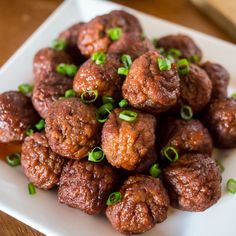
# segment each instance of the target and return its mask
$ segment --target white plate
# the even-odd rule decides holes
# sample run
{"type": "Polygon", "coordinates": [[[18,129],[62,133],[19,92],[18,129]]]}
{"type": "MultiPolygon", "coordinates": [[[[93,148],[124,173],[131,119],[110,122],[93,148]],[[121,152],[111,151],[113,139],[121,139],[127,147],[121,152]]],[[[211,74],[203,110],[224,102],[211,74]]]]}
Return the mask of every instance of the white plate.
{"type": "MultiPolygon", "coordinates": [[[[204,53],[204,57],[210,60],[218,62],[224,65],[229,71],[231,75],[230,89],[236,91],[236,49],[235,45],[214,38],[178,25],[170,23],[112,3],[92,0],[68,0],[63,3],[8,61],[1,69],[0,74],[0,93],[12,89],[16,89],[18,84],[32,81],[32,60],[35,53],[41,48],[50,45],[51,41],[65,28],[78,21],[86,21],[97,15],[116,9],[125,9],[129,11],[139,18],[145,30],[147,36],[151,38],[160,36],[171,33],[185,33],[193,37],[204,53]]],[[[27,224],[33,227],[47,235],[63,235],[67,236],[80,235],[92,236],[97,235],[119,235],[103,217],[99,216],[89,216],[77,210],[58,203],[56,193],[52,191],[47,192],[38,190],[35,196],[28,195],[27,186],[28,181],[22,172],[20,168],[12,168],[2,161],[0,163],[0,209],[27,224]]],[[[189,213],[171,209],[167,220],[145,234],[145,235],[172,236],[210,236],[208,235],[220,236],[224,235],[231,236],[236,236],[235,218],[236,206],[236,196],[226,193],[223,187],[223,195],[220,201],[215,205],[206,211],[201,213],[189,213]]],[[[215,155],[223,157],[223,163],[226,169],[223,175],[223,181],[222,186],[224,186],[228,178],[236,178],[236,150],[231,150],[226,152],[216,152],[215,155]]]]}

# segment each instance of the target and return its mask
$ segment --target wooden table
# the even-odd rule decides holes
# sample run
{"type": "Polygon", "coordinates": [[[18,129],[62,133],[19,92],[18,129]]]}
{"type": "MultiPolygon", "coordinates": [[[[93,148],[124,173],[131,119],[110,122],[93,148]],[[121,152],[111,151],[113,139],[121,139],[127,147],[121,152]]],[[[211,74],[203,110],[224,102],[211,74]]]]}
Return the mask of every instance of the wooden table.
{"type": "MultiPolygon", "coordinates": [[[[0,0],[0,7],[0,65],[2,65],[11,55],[38,27],[53,11],[63,0],[0,0]]],[[[232,42],[235,42],[228,36],[205,16],[196,9],[186,0],[147,0],[143,1],[139,0],[115,0],[115,2],[123,4],[147,13],[156,16],[190,27],[195,29],[232,42]]],[[[9,216],[2,212],[0,212],[0,236],[17,236],[30,235],[38,236],[42,234],[9,216]]]]}

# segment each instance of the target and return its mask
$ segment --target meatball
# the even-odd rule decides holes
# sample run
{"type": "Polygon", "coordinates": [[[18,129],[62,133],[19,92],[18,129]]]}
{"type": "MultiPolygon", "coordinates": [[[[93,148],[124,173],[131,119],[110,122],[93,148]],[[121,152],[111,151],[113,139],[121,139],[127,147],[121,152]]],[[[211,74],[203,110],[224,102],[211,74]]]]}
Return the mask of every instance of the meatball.
{"type": "Polygon", "coordinates": [[[161,126],[160,136],[161,138],[160,142],[162,143],[161,147],[168,146],[172,146],[177,150],[179,154],[183,154],[189,152],[194,152],[203,153],[211,155],[213,150],[213,145],[211,137],[208,131],[202,124],[199,120],[194,119],[189,121],[185,121],[180,119],[168,118],[161,126]]]}
{"type": "Polygon", "coordinates": [[[194,211],[196,212],[205,210],[217,202],[221,195],[221,178],[220,171],[214,159],[205,154],[193,153],[188,153],[181,156],[179,160],[171,164],[163,170],[163,180],[166,187],[168,191],[170,197],[171,205],[176,208],[187,211],[194,211]]]}
{"type": "Polygon", "coordinates": [[[58,51],[52,48],[44,48],[40,50],[39,50],[34,57],[33,64],[33,68],[34,76],[37,83],[39,80],[44,78],[44,77],[40,75],[43,73],[56,72],[56,68],[58,64],[62,63],[69,64],[71,63],[71,59],[69,55],[68,55],[63,51],[58,51]]]}
{"type": "Polygon", "coordinates": [[[121,36],[120,40],[119,40],[115,42],[109,47],[108,52],[108,53],[112,53],[119,54],[119,55],[126,54],[130,55],[133,60],[145,53],[147,52],[155,49],[152,43],[148,38],[144,38],[142,35],[133,33],[126,33],[121,36]]]}
{"type": "Polygon", "coordinates": [[[26,135],[25,131],[30,127],[35,125],[39,119],[37,112],[35,111],[29,98],[23,94],[19,92],[15,91],[11,91],[0,94],[0,142],[5,142],[3,143],[18,141],[22,141],[26,135]]]}
{"type": "Polygon", "coordinates": [[[205,71],[198,66],[194,64],[190,64],[189,74],[182,77],[180,81],[180,97],[178,107],[181,104],[187,105],[191,107],[193,112],[196,113],[202,110],[209,102],[211,98],[212,87],[212,83],[205,71]]]}
{"type": "Polygon", "coordinates": [[[118,72],[118,68],[122,66],[119,56],[106,54],[106,59],[104,64],[98,65],[93,61],[89,59],[82,65],[75,76],[73,84],[73,88],[78,94],[82,94],[84,92],[88,90],[97,90],[99,95],[104,96],[104,95],[109,96],[113,96],[117,98],[121,97],[121,90],[123,79],[119,76],[118,72]]]}
{"type": "Polygon", "coordinates": [[[155,117],[149,114],[138,112],[137,119],[132,122],[125,121],[120,119],[119,115],[122,110],[120,109],[115,109],[110,115],[103,127],[102,134],[102,148],[104,152],[109,163],[114,166],[118,168],[122,167],[127,170],[132,170],[139,169],[140,166],[144,168],[148,166],[143,166],[143,163],[146,163],[150,165],[156,160],[155,143],[155,135],[156,121],[155,117]],[[150,164],[149,160],[154,160],[150,164]]]}
{"type": "Polygon", "coordinates": [[[164,59],[158,52],[154,51],[149,51],[138,58],[134,61],[127,76],[122,88],[122,92],[124,97],[129,101],[130,105],[136,108],[150,112],[155,114],[166,111],[171,107],[175,105],[178,99],[180,82],[177,70],[175,64],[172,64],[170,70],[160,71],[157,62],[158,59],[164,59]]]}
{"type": "Polygon", "coordinates": [[[122,197],[121,201],[113,205],[108,206],[106,210],[106,215],[108,219],[116,230],[124,234],[134,234],[143,233],[149,230],[154,227],[156,223],[163,222],[167,217],[167,213],[169,205],[169,199],[165,189],[162,184],[160,180],[151,176],[139,175],[134,176],[130,176],[125,182],[120,191],[122,197]]]}
{"type": "Polygon", "coordinates": [[[86,160],[79,161],[75,160],[70,160],[63,169],[63,171],[60,180],[60,184],[58,194],[58,198],[59,202],[67,205],[81,210],[88,214],[93,215],[99,214],[105,207],[105,203],[116,182],[117,175],[113,168],[106,164],[102,163],[96,163],[90,162],[86,160]]]}
{"type": "Polygon", "coordinates": [[[48,138],[51,149],[58,154],[69,158],[76,159],[80,159],[86,156],[89,150],[96,145],[99,141],[100,126],[96,119],[95,107],[83,104],[78,98],[73,97],[56,101],[49,107],[45,122],[46,122],[46,127],[45,129],[47,138],[48,138]]]}
{"type": "Polygon", "coordinates": [[[41,74],[44,78],[39,81],[34,87],[32,97],[32,102],[36,110],[37,110],[41,117],[45,118],[47,114],[49,106],[55,101],[64,96],[66,90],[71,89],[73,81],[71,79],[59,74],[52,72],[48,74],[41,74]]]}
{"type": "Polygon", "coordinates": [[[200,61],[202,57],[202,53],[200,49],[193,40],[193,39],[186,35],[180,34],[176,34],[178,35],[168,35],[160,38],[157,43],[158,45],[158,47],[162,47],[166,50],[168,50],[174,48],[180,50],[182,55],[181,54],[181,58],[186,58],[192,61],[192,62],[196,62],[200,61]]]}
{"type": "Polygon", "coordinates": [[[227,89],[230,77],[230,76],[227,70],[222,66],[216,63],[206,62],[201,65],[201,66],[206,72],[208,75],[212,83],[212,99],[217,99],[226,98],[227,96],[227,89]]]}
{"type": "Polygon", "coordinates": [[[124,11],[119,10],[115,10],[107,14],[95,17],[87,23],[82,26],[78,39],[78,46],[82,54],[88,57],[92,55],[95,51],[102,51],[106,52],[113,41],[109,37],[107,31],[112,28],[118,27],[122,29],[122,34],[131,32],[134,33],[142,33],[142,29],[140,24],[138,20],[132,15],[124,11]]]}
{"type": "Polygon", "coordinates": [[[54,153],[49,146],[48,141],[44,133],[34,133],[34,134],[26,138],[22,146],[21,160],[21,164],[23,168],[25,174],[34,185],[39,188],[46,190],[50,189],[59,184],[60,175],[62,171],[64,160],[62,157],[54,153]]]}
{"type": "Polygon", "coordinates": [[[208,128],[212,136],[214,143],[215,146],[221,148],[235,148],[236,146],[236,100],[232,98],[226,98],[224,99],[218,99],[213,101],[210,105],[203,119],[203,123],[204,121],[207,128],[208,128]]]}

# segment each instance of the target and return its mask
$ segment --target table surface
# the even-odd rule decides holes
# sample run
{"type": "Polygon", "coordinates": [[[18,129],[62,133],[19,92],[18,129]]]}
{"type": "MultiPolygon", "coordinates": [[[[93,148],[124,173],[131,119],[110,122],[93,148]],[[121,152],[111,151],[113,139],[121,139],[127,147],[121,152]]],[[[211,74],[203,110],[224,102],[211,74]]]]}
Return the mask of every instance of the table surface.
{"type": "MultiPolygon", "coordinates": [[[[0,65],[2,65],[14,52],[38,27],[53,11],[63,0],[10,0],[1,0],[0,3],[0,51],[0,65]]],[[[203,14],[196,9],[188,0],[147,0],[143,1],[137,0],[115,0],[113,1],[125,5],[158,17],[180,24],[184,25],[203,32],[220,38],[235,43],[230,37],[203,14]]],[[[0,212],[0,236],[19,236],[23,235],[38,236],[42,236],[42,234],[2,212],[0,212]]]]}

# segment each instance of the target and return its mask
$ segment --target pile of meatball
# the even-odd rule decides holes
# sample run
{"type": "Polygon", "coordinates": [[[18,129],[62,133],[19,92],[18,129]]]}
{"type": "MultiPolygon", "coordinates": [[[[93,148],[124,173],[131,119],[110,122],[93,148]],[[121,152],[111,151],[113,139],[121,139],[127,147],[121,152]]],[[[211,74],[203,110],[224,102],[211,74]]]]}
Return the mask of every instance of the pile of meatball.
{"type": "Polygon", "coordinates": [[[34,57],[33,63],[34,85],[32,94],[26,95],[18,91],[11,91],[0,94],[0,143],[22,142],[21,164],[26,176],[37,188],[45,190],[57,188],[59,202],[80,210],[90,215],[105,214],[114,229],[124,234],[133,234],[144,233],[166,219],[169,206],[185,211],[197,212],[206,210],[218,201],[221,195],[221,170],[212,156],[213,146],[219,148],[236,148],[236,100],[227,96],[227,89],[230,75],[223,66],[210,61],[202,62],[202,51],[190,37],[182,34],[170,35],[160,38],[153,43],[145,35],[137,18],[124,11],[116,10],[104,15],[97,16],[88,22],[75,24],[58,35],[57,41],[65,44],[39,50],[34,57]],[[107,117],[101,121],[97,112],[103,104],[104,97],[111,100],[113,109],[108,110],[107,117]],[[45,129],[29,133],[25,131],[38,123],[41,119],[45,120],[45,129]],[[71,73],[58,69],[60,64],[77,66],[76,73],[71,73]],[[105,158],[98,160],[92,160],[87,157],[97,148],[105,158]],[[97,95],[92,101],[82,99],[85,94],[89,100],[90,91],[96,91],[97,95]],[[162,152],[167,146],[170,152],[168,158],[162,152]],[[129,66],[123,62],[124,54],[129,60],[129,66]],[[187,108],[188,114],[183,117],[183,107],[187,108]],[[72,91],[71,96],[64,96],[67,90],[72,91]],[[180,62],[184,62],[184,71],[180,72],[181,66],[180,62]],[[125,101],[126,106],[118,106],[120,101],[125,101]],[[174,153],[176,158],[170,158],[174,153]]]}

